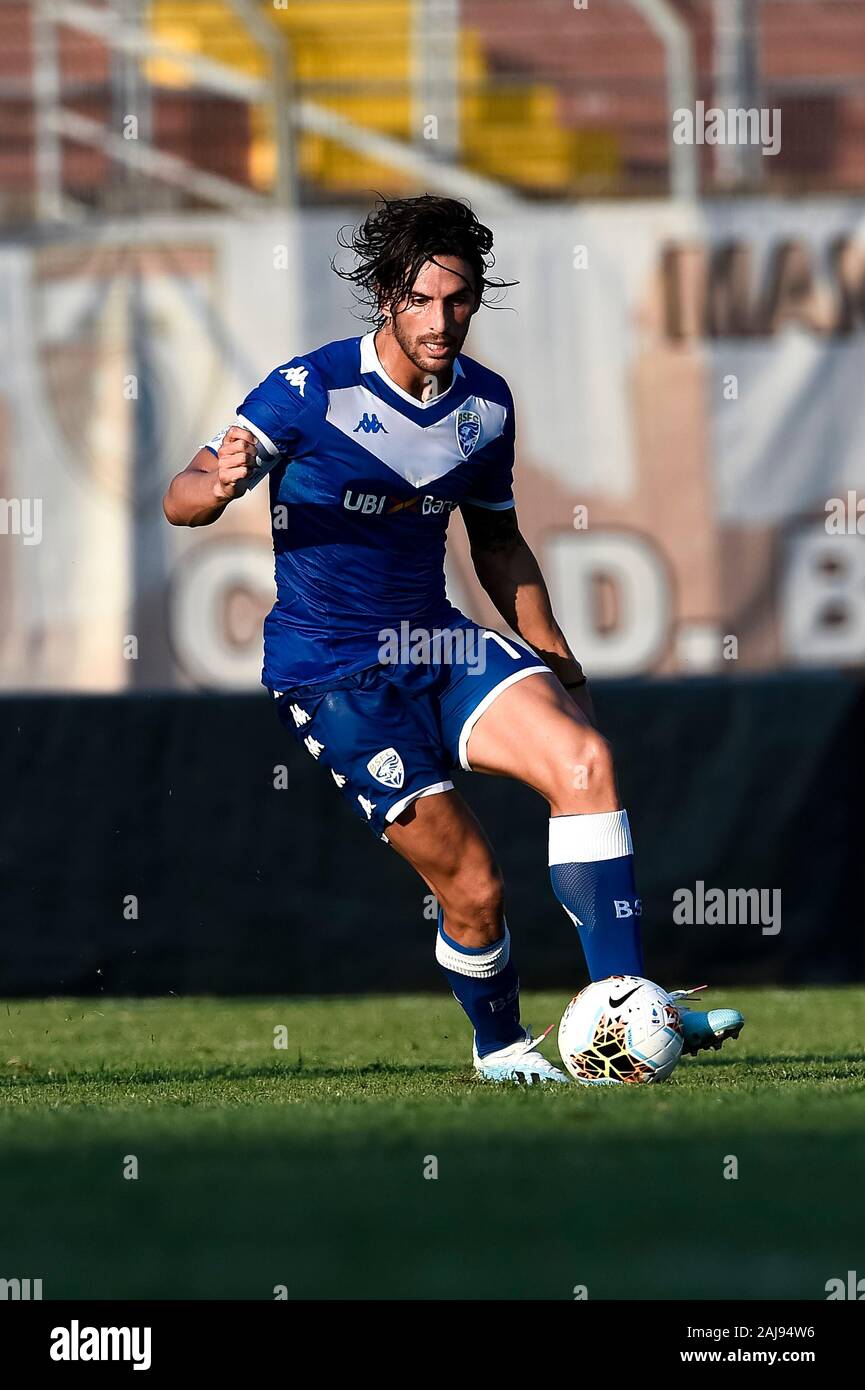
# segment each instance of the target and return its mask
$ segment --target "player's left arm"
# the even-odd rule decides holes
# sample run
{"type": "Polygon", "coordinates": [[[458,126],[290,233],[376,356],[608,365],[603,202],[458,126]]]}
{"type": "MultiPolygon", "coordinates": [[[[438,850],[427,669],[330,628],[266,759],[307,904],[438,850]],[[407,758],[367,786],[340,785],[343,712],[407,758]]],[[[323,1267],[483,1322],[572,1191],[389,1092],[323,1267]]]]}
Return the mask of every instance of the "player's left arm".
{"type": "Polygon", "coordinates": [[[472,559],[479,581],[498,611],[511,628],[541,656],[586,715],[594,722],[592,700],[581,665],[571,651],[553,613],[549,593],[538,562],[521,534],[514,508],[492,509],[465,503],[461,509],[470,543],[472,559]]]}

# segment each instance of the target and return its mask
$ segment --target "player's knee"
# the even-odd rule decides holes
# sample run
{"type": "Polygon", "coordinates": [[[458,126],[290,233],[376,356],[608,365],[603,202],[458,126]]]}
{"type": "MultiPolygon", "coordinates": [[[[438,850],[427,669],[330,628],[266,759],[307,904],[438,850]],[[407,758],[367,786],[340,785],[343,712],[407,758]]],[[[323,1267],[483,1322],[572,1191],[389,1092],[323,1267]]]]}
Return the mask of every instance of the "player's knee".
{"type": "Polygon", "coordinates": [[[585,802],[615,801],[615,774],[612,750],[607,740],[594,729],[580,726],[577,736],[568,741],[568,747],[549,769],[548,799],[560,810],[579,812],[587,808],[585,802]]]}
{"type": "Polygon", "coordinates": [[[503,877],[495,863],[483,867],[465,870],[450,886],[442,901],[448,933],[462,944],[469,946],[479,946],[493,942],[501,937],[504,909],[503,877]]]}
{"type": "Polygon", "coordinates": [[[588,781],[598,783],[611,781],[613,777],[613,759],[612,750],[607,740],[595,730],[589,730],[581,737],[576,750],[576,766],[585,766],[588,781]]]}

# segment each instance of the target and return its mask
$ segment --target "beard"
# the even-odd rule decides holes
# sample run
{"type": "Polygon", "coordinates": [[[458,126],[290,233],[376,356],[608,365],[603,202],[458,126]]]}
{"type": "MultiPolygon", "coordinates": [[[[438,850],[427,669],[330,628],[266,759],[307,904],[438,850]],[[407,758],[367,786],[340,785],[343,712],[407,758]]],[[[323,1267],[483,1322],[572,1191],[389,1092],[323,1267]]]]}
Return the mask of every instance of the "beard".
{"type": "Polygon", "coordinates": [[[412,334],[405,328],[403,316],[395,315],[391,320],[391,326],[394,337],[403,353],[420,371],[433,375],[440,374],[449,370],[460,350],[467,334],[468,327],[461,333],[452,331],[444,339],[433,334],[412,334]],[[441,351],[431,352],[426,342],[441,344],[441,351]]]}

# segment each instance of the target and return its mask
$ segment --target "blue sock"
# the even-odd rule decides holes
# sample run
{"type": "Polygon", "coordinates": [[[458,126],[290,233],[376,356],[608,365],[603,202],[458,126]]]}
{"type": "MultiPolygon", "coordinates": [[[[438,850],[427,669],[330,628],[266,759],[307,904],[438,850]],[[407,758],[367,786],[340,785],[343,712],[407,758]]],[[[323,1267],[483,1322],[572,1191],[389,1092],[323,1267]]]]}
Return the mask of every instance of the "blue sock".
{"type": "Polygon", "coordinates": [[[551,883],[556,896],[577,927],[592,981],[620,974],[643,975],[643,962],[641,940],[642,901],[636,895],[633,864],[633,850],[626,810],[607,813],[553,817],[550,821],[549,858],[551,883]]]}
{"type": "Polygon", "coordinates": [[[454,995],[466,1013],[474,1029],[476,1050],[480,1058],[513,1043],[524,1037],[524,1029],[520,1026],[519,981],[516,968],[510,958],[510,935],[505,924],[502,939],[489,946],[466,948],[449,937],[443,929],[443,912],[439,909],[436,957],[450,985],[454,995]]]}

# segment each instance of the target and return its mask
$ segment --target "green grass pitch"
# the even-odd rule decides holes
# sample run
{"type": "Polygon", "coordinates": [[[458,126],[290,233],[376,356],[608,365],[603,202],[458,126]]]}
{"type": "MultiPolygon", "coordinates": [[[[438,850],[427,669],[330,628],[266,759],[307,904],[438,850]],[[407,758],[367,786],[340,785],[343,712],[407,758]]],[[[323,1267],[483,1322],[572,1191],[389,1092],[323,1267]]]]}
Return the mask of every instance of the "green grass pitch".
{"type": "MultiPolygon", "coordinates": [[[[574,1298],[577,1285],[592,1299],[672,1298],[823,1299],[826,1280],[864,1267],[865,1215],[861,1194],[865,1159],[865,989],[713,990],[744,1009],[747,1029],[721,1052],[685,1060],[662,1086],[607,1089],[486,1087],[470,1072],[468,1027],[448,996],[313,1000],[209,999],[11,1001],[0,1005],[0,1194],[0,1277],[42,1278],[44,1298],[272,1298],[278,1285],[292,1298],[574,1298]],[[274,1048],[275,1028],[287,1029],[288,1049],[274,1048]],[[123,1177],[131,1156],[138,1160],[138,1179],[123,1177]]],[[[566,998],[528,993],[522,1015],[538,1027],[558,1018],[566,998]]]]}

